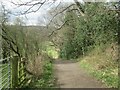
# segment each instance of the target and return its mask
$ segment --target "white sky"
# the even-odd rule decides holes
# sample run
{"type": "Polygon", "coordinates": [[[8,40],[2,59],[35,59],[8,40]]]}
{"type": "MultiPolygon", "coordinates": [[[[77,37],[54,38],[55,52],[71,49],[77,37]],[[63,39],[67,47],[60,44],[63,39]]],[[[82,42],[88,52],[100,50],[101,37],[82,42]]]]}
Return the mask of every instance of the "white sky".
{"type": "MultiPolygon", "coordinates": [[[[25,21],[27,25],[34,25],[38,24],[38,18],[42,20],[39,20],[43,23],[41,23],[42,25],[45,24],[45,19],[43,18],[47,16],[47,13],[50,8],[51,7],[46,4],[44,5],[39,9],[40,10],[34,13],[31,13],[26,15],[27,18],[25,18],[25,15],[22,15],[18,16],[23,18],[24,18],[24,22],[25,21]]],[[[1,1],[4,6],[5,4],[6,9],[10,10],[12,12],[11,17],[10,21],[11,25],[15,19],[15,17],[19,17],[14,15],[12,15],[12,14],[16,14],[17,12],[21,12],[25,10],[27,10],[28,7],[21,7],[19,8],[15,5],[11,3],[11,1],[15,3],[27,2],[32,1],[30,0],[0,0],[0,3],[1,1]]],[[[65,2],[71,2],[74,0],[62,0],[65,2]]],[[[52,0],[48,0],[50,4],[48,5],[52,4],[52,0]]],[[[57,0],[59,1],[55,3],[57,4],[53,4],[56,5],[57,5],[60,0],[57,0]]],[[[37,1],[38,0],[31,0],[33,1],[37,1]]],[[[38,7],[34,7],[34,9],[36,8],[38,7]]]]}
{"type": "MultiPolygon", "coordinates": [[[[46,5],[45,5],[41,7],[40,10],[35,13],[31,13],[26,15],[27,16],[27,20],[25,17],[25,15],[19,17],[23,17],[27,25],[34,25],[38,24],[38,17],[40,22],[41,20],[41,25],[44,25],[45,23],[45,19],[43,18],[47,16],[47,13],[50,8],[50,6],[46,5]]],[[[5,6],[5,7],[11,11],[12,13],[16,13],[21,11],[21,12],[27,9],[29,7],[21,7],[19,8],[14,5],[15,4],[9,3],[12,1],[16,3],[26,2],[30,1],[32,0],[5,0],[0,0],[0,2],[2,2],[5,6]]],[[[16,16],[12,15],[11,18],[11,22],[12,24],[16,16]]],[[[73,2],[73,0],[61,0],[64,2],[73,2]]],[[[55,5],[57,5],[60,0],[57,0],[59,1],[54,4],[55,5]]],[[[91,0],[83,0],[86,1],[93,1],[91,0]]],[[[48,1],[52,3],[52,0],[50,0],[48,1]]],[[[104,1],[102,0],[95,0],[98,1],[104,1]]],[[[34,1],[38,1],[37,0],[33,0],[32,1],[34,1]]],[[[118,1],[116,0],[111,0],[114,1],[118,1]]],[[[77,0],[80,1],[81,3],[81,0],[77,0]]],[[[36,8],[35,6],[34,8],[36,8]]]]}

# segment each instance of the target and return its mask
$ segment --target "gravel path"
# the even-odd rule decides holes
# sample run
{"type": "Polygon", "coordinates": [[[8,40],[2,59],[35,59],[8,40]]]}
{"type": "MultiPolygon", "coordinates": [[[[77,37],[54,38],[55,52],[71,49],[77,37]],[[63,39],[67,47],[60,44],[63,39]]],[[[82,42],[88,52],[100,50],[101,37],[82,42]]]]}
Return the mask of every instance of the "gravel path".
{"type": "Polygon", "coordinates": [[[81,68],[80,67],[78,62],[68,61],[56,60],[54,63],[54,70],[55,76],[57,80],[56,83],[57,83],[57,87],[60,88],[105,88],[105,84],[104,86],[100,81],[98,81],[93,77],[91,76],[81,68]]]}

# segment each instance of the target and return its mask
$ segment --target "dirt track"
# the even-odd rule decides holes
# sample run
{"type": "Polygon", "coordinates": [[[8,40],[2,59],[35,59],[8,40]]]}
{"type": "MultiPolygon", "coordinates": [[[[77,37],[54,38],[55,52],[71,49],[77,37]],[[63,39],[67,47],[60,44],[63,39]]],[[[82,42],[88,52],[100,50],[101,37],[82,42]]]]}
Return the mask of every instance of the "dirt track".
{"type": "Polygon", "coordinates": [[[58,89],[59,88],[105,88],[105,84],[104,86],[100,81],[98,81],[93,77],[91,76],[86,72],[82,69],[80,67],[78,62],[64,61],[58,60],[54,62],[54,70],[57,81],[56,81],[58,89]]]}

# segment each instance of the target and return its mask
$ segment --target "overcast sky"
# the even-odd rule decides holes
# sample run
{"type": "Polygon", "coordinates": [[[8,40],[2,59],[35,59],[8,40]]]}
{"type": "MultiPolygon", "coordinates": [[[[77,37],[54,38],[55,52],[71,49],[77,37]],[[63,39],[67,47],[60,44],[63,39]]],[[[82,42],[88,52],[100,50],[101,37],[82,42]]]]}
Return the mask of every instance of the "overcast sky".
{"type": "MultiPolygon", "coordinates": [[[[20,15],[19,17],[22,17],[24,21],[25,21],[27,25],[37,25],[38,23],[38,19],[39,21],[39,25],[41,22],[41,25],[44,25],[47,21],[43,18],[47,17],[48,13],[48,12],[53,6],[57,6],[61,0],[57,0],[57,2],[52,5],[50,4],[52,4],[52,0],[49,0],[49,2],[42,6],[39,10],[40,11],[34,12],[36,13],[31,13],[26,15],[27,18],[25,18],[25,15],[20,15]]],[[[27,2],[32,1],[30,0],[0,0],[0,3],[1,1],[4,6],[5,4],[6,9],[10,10],[12,12],[10,22],[10,23],[14,23],[13,22],[16,16],[17,17],[19,16],[12,15],[12,14],[16,14],[20,12],[22,12],[28,9],[28,7],[23,6],[25,7],[21,7],[17,8],[19,7],[15,5],[10,2],[12,1],[16,3],[27,2]]],[[[73,0],[62,0],[62,2],[65,2],[63,3],[68,2],[73,2],[73,0]]],[[[95,1],[93,0],[85,0],[88,1],[95,1]]],[[[37,7],[37,6],[33,8],[34,9],[38,8],[37,7]]],[[[83,0],[77,0],[81,2],[83,0]]],[[[31,0],[33,1],[37,1],[38,0],[31,0]]],[[[116,0],[111,0],[114,1],[118,1],[116,0]]],[[[100,1],[102,0],[98,0],[100,1]]]]}
{"type": "MultiPolygon", "coordinates": [[[[13,13],[9,15],[11,16],[10,20],[11,25],[12,24],[16,17],[20,17],[25,18],[23,20],[25,21],[27,25],[34,25],[38,24],[38,19],[39,21],[39,25],[41,22],[41,25],[44,25],[46,22],[47,21],[43,18],[47,17],[48,13],[48,12],[50,9],[51,8],[54,6],[58,5],[60,0],[59,0],[54,4],[52,4],[52,0],[49,0],[49,2],[42,6],[39,10],[40,11],[38,11],[34,13],[35,12],[31,13],[25,15],[27,16],[23,15],[19,15],[15,16],[17,15],[12,15],[12,14],[19,14],[17,13],[22,12],[28,9],[28,7],[22,6],[24,7],[19,7],[11,3],[11,1],[16,2],[14,3],[28,2],[32,0],[1,0],[0,3],[1,1],[4,6],[5,4],[6,9],[10,10],[11,12],[13,13]]],[[[73,0],[63,0],[63,2],[73,2],[73,0]]],[[[38,8],[37,7],[37,6],[33,8],[34,9],[38,8]]]]}

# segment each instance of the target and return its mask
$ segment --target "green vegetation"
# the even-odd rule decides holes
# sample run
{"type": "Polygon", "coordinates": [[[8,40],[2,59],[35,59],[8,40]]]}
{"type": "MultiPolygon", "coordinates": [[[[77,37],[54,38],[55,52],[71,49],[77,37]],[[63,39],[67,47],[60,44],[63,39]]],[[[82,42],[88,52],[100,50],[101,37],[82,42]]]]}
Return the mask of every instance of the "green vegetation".
{"type": "Polygon", "coordinates": [[[64,37],[65,38],[62,45],[62,50],[60,52],[60,57],[63,58],[69,59],[72,58],[77,58],[81,55],[82,56],[86,54],[86,52],[89,52],[97,46],[100,46],[102,44],[104,45],[109,42],[112,43],[115,41],[117,41],[117,34],[118,26],[117,13],[114,11],[109,11],[108,7],[105,6],[108,4],[102,3],[86,3],[84,7],[85,11],[86,12],[84,16],[79,16],[78,17],[77,12],[73,11],[69,12],[66,13],[65,21],[68,21],[64,29],[66,31],[63,31],[64,37]]]}
{"type": "MultiPolygon", "coordinates": [[[[99,3],[97,2],[81,4],[75,0],[74,1],[75,3],[72,7],[72,5],[68,8],[64,9],[62,5],[56,7],[57,13],[53,9],[54,14],[50,14],[50,15],[54,15],[56,16],[52,19],[57,18],[58,20],[54,21],[52,25],[48,28],[43,26],[26,26],[25,22],[22,19],[24,18],[17,17],[14,22],[14,25],[10,25],[8,22],[9,18],[8,13],[10,12],[6,10],[4,6],[1,5],[2,8],[0,12],[1,17],[0,18],[0,26],[2,29],[2,33],[0,34],[2,39],[2,55],[0,55],[3,58],[16,55],[20,57],[20,59],[25,57],[26,72],[29,68],[28,72],[32,75],[32,79],[29,87],[41,88],[46,87],[51,88],[49,87],[54,87],[53,65],[52,64],[53,59],[57,59],[58,57],[63,59],[72,60],[80,60],[80,65],[87,70],[94,76],[100,80],[104,83],[109,87],[117,87],[118,85],[118,58],[117,53],[118,55],[117,49],[119,49],[115,47],[118,47],[117,42],[118,39],[117,34],[118,36],[119,19],[118,21],[119,13],[115,10],[110,10],[115,8],[114,7],[115,3],[99,3]],[[60,26],[60,28],[53,32],[52,33],[53,25],[55,29],[59,27],[60,26]],[[62,16],[62,12],[61,8],[65,14],[62,16]],[[65,23],[61,26],[59,24],[63,23],[64,22],[65,23]],[[61,14],[61,15],[57,17],[57,14],[61,14]],[[58,11],[59,7],[61,12],[58,11]],[[58,19],[62,17],[62,19],[58,19]],[[83,14],[80,13],[82,12],[83,14]]],[[[22,6],[29,4],[33,6],[29,8],[27,12],[31,11],[32,10],[34,6],[37,6],[37,4],[41,4],[40,2],[32,5],[32,1],[25,4],[19,5],[22,6]]],[[[48,14],[48,18],[52,18],[48,14]]],[[[38,9],[43,5],[38,5],[40,6],[38,9]]],[[[43,20],[45,21],[43,22],[47,21],[49,20],[43,20]]]]}
{"type": "Polygon", "coordinates": [[[43,72],[41,76],[39,77],[41,78],[36,78],[35,76],[32,82],[31,81],[29,88],[49,88],[54,87],[55,83],[55,80],[53,74],[53,67],[52,63],[48,62],[50,61],[45,61],[43,68],[43,72]]]}
{"type": "Polygon", "coordinates": [[[50,42],[46,41],[48,42],[45,42],[43,48],[44,46],[44,48],[42,52],[47,54],[48,56],[52,58],[57,59],[59,55],[58,56],[58,52],[52,42],[48,41],[50,42]]]}
{"type": "MultiPolygon", "coordinates": [[[[27,74],[26,79],[30,77],[33,85],[33,83],[34,83],[33,87],[49,87],[53,86],[53,81],[51,81],[53,75],[52,74],[52,65],[51,61],[53,60],[49,60],[53,57],[50,58],[44,59],[45,58],[48,56],[50,56],[57,57],[53,55],[56,54],[55,50],[50,49],[51,47],[47,49],[46,50],[46,51],[48,55],[43,55],[44,53],[42,52],[43,50],[44,43],[47,42],[48,38],[49,37],[47,37],[50,31],[51,30],[47,30],[47,32],[43,26],[40,27],[26,26],[22,19],[22,18],[17,17],[19,18],[15,18],[14,25],[11,25],[7,24],[7,20],[3,20],[6,22],[0,22],[0,23],[2,29],[2,33],[0,34],[2,37],[2,49],[3,51],[1,57],[2,55],[4,59],[5,58],[11,56],[17,55],[22,60],[19,60],[21,64],[21,62],[25,62],[24,66],[27,74]],[[43,74],[42,72],[43,70],[43,74]],[[39,81],[38,79],[39,77],[39,81]],[[40,72],[37,72],[38,71],[40,72]],[[39,86],[38,85],[39,83],[39,86]]],[[[2,14],[5,16],[3,16],[4,18],[2,19],[8,19],[7,15],[2,14]]],[[[22,85],[25,87],[30,87],[25,85],[22,85]]],[[[7,12],[2,12],[4,13],[8,12],[6,11],[7,12]]],[[[13,75],[12,73],[11,78],[13,75]]],[[[20,82],[22,80],[21,78],[20,82]]],[[[46,46],[45,48],[47,48],[46,46]]],[[[5,71],[4,69],[3,71],[5,71]]],[[[21,74],[23,74],[22,72],[21,74]]],[[[19,75],[19,72],[18,73],[19,75]]]]}
{"type": "MultiPolygon", "coordinates": [[[[76,59],[80,60],[80,65],[88,70],[94,76],[100,80],[104,83],[109,87],[117,87],[118,85],[118,60],[118,54],[117,49],[119,48],[115,48],[119,46],[117,44],[118,26],[118,19],[117,15],[118,15],[116,11],[110,11],[109,4],[111,3],[87,3],[82,7],[85,12],[83,17],[81,14],[80,17],[77,11],[66,12],[65,20],[63,21],[68,21],[65,25],[61,32],[64,38],[62,44],[60,53],[60,57],[64,59],[70,60],[71,59],[76,59]]],[[[74,9],[77,7],[71,7],[74,9]]]]}
{"type": "MultiPolygon", "coordinates": [[[[55,49],[53,45],[52,47],[50,42],[45,42],[43,47],[41,48],[43,48],[42,51],[43,49],[42,54],[44,55],[40,55],[41,59],[41,61],[39,59],[39,62],[37,63],[41,62],[42,63],[40,64],[39,64],[38,63],[38,67],[36,62],[36,64],[37,68],[41,68],[40,67],[39,65],[40,65],[42,64],[42,73],[40,74],[39,75],[39,71],[35,70],[36,72],[36,74],[32,76],[32,78],[30,84],[27,86],[24,87],[29,88],[50,88],[48,89],[55,87],[55,79],[53,71],[53,59],[57,58],[58,56],[58,54],[55,49]]],[[[41,70],[40,71],[41,73],[41,70]]]]}
{"type": "MultiPolygon", "coordinates": [[[[106,45],[106,49],[100,48],[101,47],[97,48],[99,47],[96,48],[90,53],[84,57],[79,59],[80,61],[80,66],[86,70],[93,76],[94,76],[99,80],[103,82],[105,84],[107,85],[105,86],[117,88],[118,86],[118,79],[119,81],[118,74],[118,65],[115,58],[116,58],[116,57],[112,55],[117,54],[116,51],[117,53],[117,48],[114,48],[116,49],[112,52],[111,50],[113,49],[111,48],[107,46],[106,45]],[[109,53],[108,51],[109,49],[109,53]]],[[[109,44],[108,44],[109,46],[111,45],[109,44]]]]}

